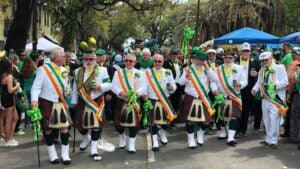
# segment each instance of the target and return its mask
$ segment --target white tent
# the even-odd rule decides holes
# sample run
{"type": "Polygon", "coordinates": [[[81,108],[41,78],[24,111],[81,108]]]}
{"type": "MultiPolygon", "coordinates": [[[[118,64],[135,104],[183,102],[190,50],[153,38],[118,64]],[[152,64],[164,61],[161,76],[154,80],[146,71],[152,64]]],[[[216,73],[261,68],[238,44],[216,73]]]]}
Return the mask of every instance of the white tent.
{"type": "Polygon", "coordinates": [[[200,48],[205,47],[207,47],[209,45],[213,45],[214,43],[214,39],[210,40],[209,40],[200,45],[200,48]]]}
{"type": "MultiPolygon", "coordinates": [[[[46,52],[51,52],[52,49],[57,48],[63,48],[59,46],[60,45],[55,44],[43,37],[42,37],[38,39],[37,50],[44,50],[46,52]]],[[[26,46],[25,51],[28,52],[32,51],[32,43],[28,43],[30,44],[26,44],[26,46]]]]}

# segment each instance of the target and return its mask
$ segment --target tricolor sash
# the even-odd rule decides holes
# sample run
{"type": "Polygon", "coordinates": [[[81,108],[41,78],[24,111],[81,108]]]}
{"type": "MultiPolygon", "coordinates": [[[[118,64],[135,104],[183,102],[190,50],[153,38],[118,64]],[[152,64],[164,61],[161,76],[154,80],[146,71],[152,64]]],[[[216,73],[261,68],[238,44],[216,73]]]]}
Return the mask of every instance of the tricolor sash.
{"type": "Polygon", "coordinates": [[[49,79],[56,92],[59,97],[60,102],[61,102],[67,111],[69,111],[69,108],[67,103],[65,99],[63,94],[64,92],[64,87],[63,83],[60,78],[58,74],[55,71],[51,64],[46,64],[41,67],[42,69],[46,74],[46,75],[49,79]]]}
{"type": "Polygon", "coordinates": [[[101,123],[103,115],[103,111],[105,104],[104,95],[102,98],[99,105],[92,99],[86,91],[84,87],[82,87],[78,92],[80,97],[81,97],[85,104],[90,110],[94,112],[97,119],[98,119],[101,123]]]}
{"type": "MultiPolygon", "coordinates": [[[[211,116],[215,113],[215,110],[209,97],[205,89],[205,88],[198,77],[193,67],[190,67],[191,71],[192,72],[190,77],[189,77],[192,83],[192,84],[201,100],[203,104],[204,104],[208,111],[211,116]]],[[[187,73],[189,68],[187,67],[183,69],[187,73]]]]}
{"type": "Polygon", "coordinates": [[[169,100],[165,94],[162,88],[157,79],[153,70],[152,68],[151,70],[147,70],[145,71],[146,77],[150,85],[150,86],[154,92],[157,98],[158,98],[164,109],[167,113],[167,118],[171,121],[173,121],[177,116],[174,109],[173,108],[169,100]],[[153,79],[152,79],[150,74],[152,74],[153,79]]]}
{"type": "MultiPolygon", "coordinates": [[[[132,90],[131,85],[130,87],[129,81],[127,76],[126,71],[125,69],[120,69],[118,70],[117,71],[117,76],[120,84],[123,90],[124,91],[128,93],[129,90],[132,90]],[[122,74],[123,74],[125,80],[125,84],[124,81],[122,79],[122,74]]],[[[140,108],[137,102],[134,107],[135,111],[139,114],[140,114],[140,108]]],[[[134,88],[136,87],[135,85],[134,88]]]]}
{"type": "Polygon", "coordinates": [[[221,85],[225,91],[228,96],[230,96],[230,98],[237,102],[241,111],[242,107],[242,105],[241,96],[234,91],[229,84],[228,81],[224,68],[224,65],[222,65],[216,68],[217,75],[221,85]]]}
{"type": "MultiPolygon", "coordinates": [[[[260,70],[263,71],[259,74],[262,74],[261,85],[261,91],[263,98],[267,99],[268,100],[277,108],[280,115],[284,115],[288,109],[288,107],[281,99],[276,97],[273,100],[270,95],[266,90],[267,90],[264,86],[264,78],[265,74],[264,71],[260,70]]],[[[272,75],[273,80],[275,75],[273,72],[272,75]]],[[[269,78],[270,74],[269,76],[268,74],[267,82],[268,84],[269,78]]]]}

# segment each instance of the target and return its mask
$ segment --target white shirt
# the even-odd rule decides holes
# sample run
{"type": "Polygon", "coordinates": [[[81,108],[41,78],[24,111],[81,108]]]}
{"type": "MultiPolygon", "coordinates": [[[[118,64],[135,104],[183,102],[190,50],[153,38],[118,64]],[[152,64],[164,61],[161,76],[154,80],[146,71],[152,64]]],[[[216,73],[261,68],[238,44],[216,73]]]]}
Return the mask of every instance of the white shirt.
{"type": "MultiPolygon", "coordinates": [[[[247,79],[244,73],[243,68],[242,66],[235,64],[233,64],[232,67],[234,67],[238,70],[237,71],[235,74],[232,70],[231,73],[229,75],[225,75],[227,76],[227,80],[229,85],[230,86],[234,89],[237,94],[240,94],[240,90],[244,88],[248,83],[247,79]],[[242,85],[239,88],[233,87],[233,82],[234,80],[242,85]]],[[[224,88],[223,87],[220,83],[221,82],[218,82],[217,84],[219,91],[223,94],[226,99],[227,95],[224,88]]],[[[220,80],[220,79],[217,80],[221,81],[220,80]]],[[[219,67],[221,67],[220,65],[219,67]]],[[[224,66],[225,68],[225,65],[224,66]]]]}
{"type": "MultiPolygon", "coordinates": [[[[31,101],[38,101],[40,97],[46,100],[53,102],[59,102],[59,97],[57,93],[50,80],[44,71],[42,67],[39,67],[37,70],[35,79],[34,80],[31,90],[31,101]]],[[[61,79],[63,83],[65,88],[70,88],[68,81],[69,80],[66,80],[61,77],[61,79]]],[[[57,67],[63,72],[67,70],[62,66],[59,66],[61,67],[57,67]]],[[[51,73],[54,77],[55,76],[54,72],[51,71],[51,73]]],[[[50,63],[54,66],[57,66],[53,63],[50,63]]]]}
{"type": "MultiPolygon", "coordinates": [[[[202,73],[201,73],[200,77],[198,77],[205,89],[207,93],[208,93],[210,89],[210,87],[212,91],[217,89],[217,87],[215,82],[217,81],[217,77],[215,73],[211,68],[207,71],[205,72],[204,68],[203,66],[199,68],[202,69],[202,73]]],[[[199,97],[197,92],[192,83],[190,79],[186,77],[186,72],[184,71],[179,81],[180,86],[181,85],[185,85],[184,93],[185,91],[185,93],[195,97],[199,97]]],[[[196,70],[193,64],[192,67],[196,70]]]]}
{"type": "MultiPolygon", "coordinates": [[[[98,66],[99,75],[97,75],[96,80],[96,84],[100,86],[100,90],[95,91],[93,90],[92,89],[89,95],[92,99],[96,99],[97,98],[103,94],[111,89],[111,83],[109,82],[105,82],[103,81],[109,79],[109,74],[108,76],[107,68],[106,67],[102,67],[98,66]]],[[[76,82],[77,78],[78,72],[80,68],[79,68],[74,71],[74,81],[73,86],[71,103],[73,104],[77,104],[78,102],[78,90],[76,82]]],[[[88,71],[85,71],[83,81],[85,82],[88,78],[88,71]]]]}
{"type": "MultiPolygon", "coordinates": [[[[132,74],[129,78],[128,76],[128,81],[131,88],[133,90],[137,93],[137,96],[141,96],[146,95],[146,86],[143,72],[140,71],[140,70],[133,68],[130,70],[129,70],[126,68],[125,68],[120,70],[121,72],[121,78],[127,88],[125,78],[123,72],[124,69],[126,69],[124,70],[132,73],[132,74]]],[[[124,98],[120,96],[120,94],[123,90],[124,91],[118,77],[118,73],[119,72],[115,71],[112,82],[112,92],[118,96],[120,98],[127,100],[127,98],[124,98]]]]}
{"type": "MultiPolygon", "coordinates": [[[[156,71],[162,71],[162,76],[160,80],[158,78],[159,82],[160,86],[161,86],[163,91],[167,97],[171,96],[169,95],[175,92],[177,88],[175,81],[172,74],[172,71],[168,69],[162,68],[161,69],[156,71]],[[173,90],[171,91],[170,92],[167,88],[167,84],[173,85],[172,86],[173,90]],[[171,74],[169,74],[165,72],[169,72],[171,74]]],[[[148,97],[151,99],[158,100],[157,96],[156,95],[152,89],[147,79],[147,85],[148,97]]],[[[151,69],[148,70],[151,77],[152,80],[154,78],[151,73],[151,69]]],[[[154,67],[153,69],[155,69],[154,67]]]]}
{"type": "MultiPolygon", "coordinates": [[[[284,101],[286,97],[286,87],[288,84],[288,79],[286,70],[284,66],[282,65],[278,65],[274,63],[273,62],[274,66],[273,64],[275,70],[274,75],[274,79],[272,79],[272,73],[269,74],[269,79],[275,80],[274,81],[274,82],[276,86],[276,91],[275,91],[278,96],[284,101]]],[[[260,91],[263,79],[263,75],[262,75],[265,70],[265,69],[263,66],[259,72],[258,79],[256,83],[253,88],[256,92],[259,91],[260,91]]]]}

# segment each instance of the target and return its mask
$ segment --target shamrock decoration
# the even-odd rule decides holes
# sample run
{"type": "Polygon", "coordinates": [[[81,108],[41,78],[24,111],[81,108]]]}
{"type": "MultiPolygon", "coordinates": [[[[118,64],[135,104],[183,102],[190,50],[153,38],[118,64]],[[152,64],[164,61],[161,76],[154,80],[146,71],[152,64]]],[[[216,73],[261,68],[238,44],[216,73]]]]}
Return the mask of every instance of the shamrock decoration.
{"type": "Polygon", "coordinates": [[[63,78],[67,78],[68,76],[68,72],[67,71],[63,71],[61,75],[63,78]]]}
{"type": "Polygon", "coordinates": [[[171,75],[171,71],[170,70],[166,70],[165,73],[165,74],[170,76],[171,75]]]}
{"type": "Polygon", "coordinates": [[[138,78],[141,76],[139,72],[135,72],[135,77],[138,78]]]}
{"type": "Polygon", "coordinates": [[[236,67],[233,67],[232,70],[232,72],[237,73],[238,71],[236,67]]]}

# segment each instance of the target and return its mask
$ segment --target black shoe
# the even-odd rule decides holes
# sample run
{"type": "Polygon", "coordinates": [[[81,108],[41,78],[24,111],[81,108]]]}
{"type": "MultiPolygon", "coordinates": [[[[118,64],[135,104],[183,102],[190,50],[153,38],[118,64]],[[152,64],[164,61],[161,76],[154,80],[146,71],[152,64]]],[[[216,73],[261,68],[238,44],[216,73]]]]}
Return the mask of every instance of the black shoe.
{"type": "Polygon", "coordinates": [[[197,142],[198,145],[201,146],[204,144],[202,143],[197,142]]]}
{"type": "Polygon", "coordinates": [[[236,146],[237,142],[236,140],[232,140],[232,141],[236,146]]]}
{"type": "Polygon", "coordinates": [[[154,147],[153,146],[152,151],[157,152],[159,151],[159,147],[154,147]]]}
{"type": "Polygon", "coordinates": [[[61,157],[61,160],[64,165],[68,165],[71,164],[71,160],[63,160],[61,157]]]}
{"type": "Polygon", "coordinates": [[[98,154],[94,154],[90,156],[92,157],[94,161],[99,161],[103,158],[98,154]]]}
{"type": "Polygon", "coordinates": [[[236,146],[237,142],[235,140],[231,140],[233,141],[227,142],[227,145],[234,147],[236,146]]]}
{"type": "Polygon", "coordinates": [[[281,137],[285,138],[290,137],[290,134],[288,133],[282,133],[284,134],[280,134],[280,138],[281,137]]]}
{"type": "Polygon", "coordinates": [[[81,147],[80,146],[80,151],[85,151],[88,146],[87,146],[83,148],[81,147]]]}
{"type": "Polygon", "coordinates": [[[216,139],[221,140],[227,139],[227,137],[219,137],[216,139]]]}
{"type": "Polygon", "coordinates": [[[126,146],[122,147],[119,147],[119,149],[125,149],[126,146]]]}
{"type": "Polygon", "coordinates": [[[265,141],[260,141],[259,143],[266,146],[270,146],[268,145],[270,144],[265,141]]]}
{"type": "Polygon", "coordinates": [[[271,144],[268,146],[272,149],[276,149],[277,147],[277,145],[275,144],[271,144]]]}
{"type": "Polygon", "coordinates": [[[163,145],[167,145],[168,142],[163,142],[161,139],[160,141],[163,145]]]}
{"type": "Polygon", "coordinates": [[[135,154],[137,152],[135,151],[128,151],[130,155],[131,154],[135,154]]]}
{"type": "Polygon", "coordinates": [[[190,149],[196,149],[196,146],[192,146],[190,147],[188,148],[190,149]]]}
{"type": "Polygon", "coordinates": [[[55,160],[49,162],[52,164],[58,164],[59,163],[59,159],[55,159],[55,160]]]}

